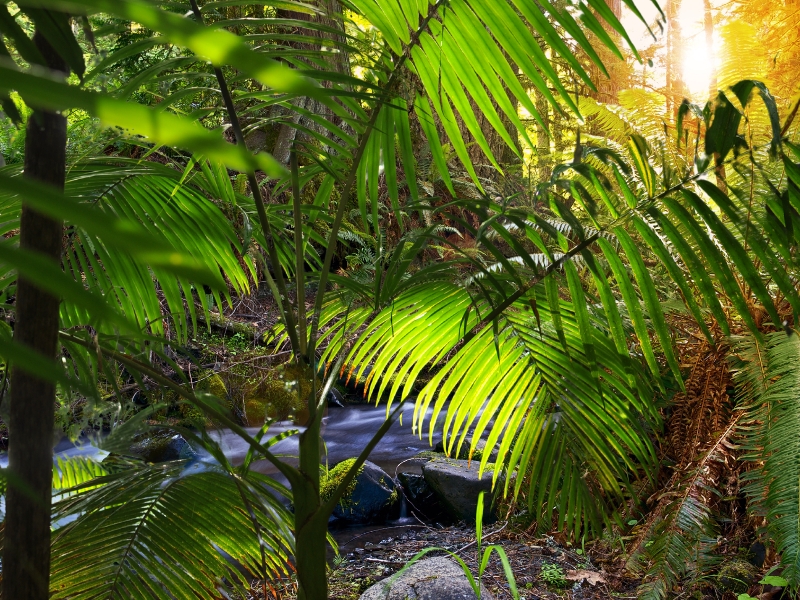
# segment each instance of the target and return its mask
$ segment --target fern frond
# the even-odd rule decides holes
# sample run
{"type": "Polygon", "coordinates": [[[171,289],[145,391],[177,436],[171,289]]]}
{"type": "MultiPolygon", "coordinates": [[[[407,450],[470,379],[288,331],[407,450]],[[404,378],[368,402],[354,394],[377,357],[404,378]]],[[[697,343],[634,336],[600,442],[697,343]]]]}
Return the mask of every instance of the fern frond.
{"type": "Polygon", "coordinates": [[[782,575],[793,587],[800,585],[800,482],[800,442],[796,434],[800,427],[800,336],[793,330],[765,334],[763,341],[751,335],[736,346],[740,365],[736,375],[740,406],[746,413],[740,432],[746,453],[745,458],[755,467],[743,476],[747,484],[745,488],[750,505],[755,513],[765,517],[770,537],[774,542],[784,568],[782,575]]]}
{"type": "Polygon", "coordinates": [[[722,560],[715,554],[718,532],[713,510],[714,490],[719,479],[720,464],[724,464],[726,448],[731,445],[741,417],[740,412],[716,438],[711,446],[699,460],[679,465],[674,477],[665,487],[656,507],[649,516],[644,530],[627,563],[627,567],[635,572],[640,571],[642,563],[646,569],[639,591],[639,597],[649,600],[663,600],[686,575],[707,573],[722,560]]]}

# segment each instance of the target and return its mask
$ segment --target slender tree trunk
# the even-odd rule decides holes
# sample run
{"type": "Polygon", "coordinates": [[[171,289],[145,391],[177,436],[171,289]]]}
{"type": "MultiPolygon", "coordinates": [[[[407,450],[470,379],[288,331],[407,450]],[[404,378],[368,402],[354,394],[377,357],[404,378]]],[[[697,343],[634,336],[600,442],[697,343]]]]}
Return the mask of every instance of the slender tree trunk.
{"type": "MultiPolygon", "coordinates": [[[[298,600],[327,600],[326,552],[328,515],[321,514],[320,487],[319,473],[320,465],[320,415],[313,415],[312,421],[299,438],[299,467],[303,480],[302,485],[292,485],[295,513],[295,531],[296,561],[298,585],[298,600]]],[[[313,397],[309,402],[315,402],[313,397]]]]}
{"type": "Polygon", "coordinates": [[[709,98],[716,96],[718,87],[718,75],[716,65],[716,59],[713,42],[713,33],[714,27],[712,9],[710,0],[704,0],[704,23],[705,39],[708,57],[711,62],[709,85],[709,98]]]}
{"type": "MultiPolygon", "coordinates": [[[[539,182],[543,182],[549,180],[552,173],[552,161],[550,143],[550,137],[545,128],[537,123],[536,132],[537,156],[537,177],[539,182]]],[[[546,126],[550,127],[549,110],[549,101],[537,90],[535,104],[537,109],[540,114],[542,120],[546,126]]]]}
{"type": "MultiPolygon", "coordinates": [[[[629,85],[629,69],[627,64],[616,59],[611,52],[601,44],[594,44],[599,48],[601,57],[609,73],[609,77],[605,77],[597,70],[593,79],[598,91],[593,93],[592,97],[601,102],[614,105],[618,104],[618,93],[629,85]]],[[[622,18],[622,0],[604,0],[618,20],[622,18]]],[[[622,36],[604,21],[604,28],[616,45],[622,49],[622,36]]]]}
{"type": "Polygon", "coordinates": [[[666,8],[667,28],[666,84],[666,100],[667,118],[674,122],[676,118],[677,109],[684,94],[684,87],[682,76],[683,55],[682,50],[682,34],[679,17],[681,5],[681,0],[667,0],[666,8]]]}
{"type": "MultiPolygon", "coordinates": [[[[709,98],[712,102],[718,92],[718,76],[716,67],[713,43],[713,18],[710,0],[704,0],[704,22],[705,38],[707,50],[707,56],[711,62],[711,66],[709,84],[709,98]]],[[[725,193],[727,193],[726,174],[725,166],[719,154],[715,152],[714,156],[715,166],[715,175],[717,187],[725,193]]]]}
{"type": "MultiPolygon", "coordinates": [[[[283,9],[278,11],[279,17],[317,23],[342,32],[338,35],[319,31],[312,28],[298,28],[295,33],[319,39],[319,43],[313,42],[292,42],[291,45],[299,50],[314,50],[319,51],[321,46],[332,41],[340,51],[331,55],[328,66],[328,70],[345,75],[350,75],[349,54],[340,47],[345,43],[344,26],[341,16],[342,9],[339,0],[319,0],[310,3],[320,9],[323,13],[314,15],[283,9]]],[[[332,134],[312,120],[295,113],[292,119],[293,124],[288,123],[281,125],[272,151],[273,156],[280,162],[288,164],[290,151],[299,134],[296,125],[300,124],[326,137],[332,134]]],[[[312,113],[324,116],[338,124],[343,125],[338,119],[334,119],[330,109],[315,99],[307,98],[298,98],[294,104],[312,113]]],[[[276,117],[286,114],[286,109],[276,104],[272,116],[276,117]]],[[[300,137],[307,137],[301,133],[300,137]]]]}
{"type": "MultiPolygon", "coordinates": [[[[10,392],[9,453],[9,479],[2,572],[3,598],[10,600],[46,600],[49,596],[50,539],[50,513],[52,474],[52,449],[54,422],[55,388],[53,384],[19,368],[12,367],[10,392]]],[[[38,110],[28,119],[25,146],[24,175],[63,190],[65,175],[66,118],[60,114],[38,110]]],[[[59,314],[59,299],[38,288],[24,278],[20,278],[17,289],[14,340],[31,348],[50,359],[55,360],[58,340],[59,314]]],[[[59,262],[62,249],[62,223],[40,214],[23,204],[20,229],[20,248],[40,253],[55,262],[59,262]]],[[[67,73],[66,64],[37,31],[34,41],[52,69],[67,73]]]]}

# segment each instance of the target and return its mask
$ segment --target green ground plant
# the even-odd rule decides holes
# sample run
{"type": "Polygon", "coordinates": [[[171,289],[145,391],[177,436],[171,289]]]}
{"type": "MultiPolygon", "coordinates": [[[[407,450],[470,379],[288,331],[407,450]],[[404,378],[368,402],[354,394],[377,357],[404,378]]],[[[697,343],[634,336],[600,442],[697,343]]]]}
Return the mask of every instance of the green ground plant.
{"type": "Polygon", "coordinates": [[[478,575],[473,574],[471,570],[458,554],[441,547],[429,547],[417,553],[398,571],[383,582],[386,589],[390,589],[393,582],[398,578],[413,564],[429,553],[434,552],[444,552],[457,562],[462,569],[472,589],[477,597],[481,599],[482,589],[482,578],[493,552],[497,555],[502,564],[511,595],[515,600],[519,600],[519,595],[514,575],[506,553],[502,546],[493,544],[483,547],[483,520],[485,492],[481,492],[478,497],[475,519],[476,527],[476,561],[478,565],[478,575]]]}
{"type": "Polygon", "coordinates": [[[553,563],[543,562],[540,569],[539,579],[549,587],[559,590],[569,587],[565,572],[560,565],[553,563]]]}

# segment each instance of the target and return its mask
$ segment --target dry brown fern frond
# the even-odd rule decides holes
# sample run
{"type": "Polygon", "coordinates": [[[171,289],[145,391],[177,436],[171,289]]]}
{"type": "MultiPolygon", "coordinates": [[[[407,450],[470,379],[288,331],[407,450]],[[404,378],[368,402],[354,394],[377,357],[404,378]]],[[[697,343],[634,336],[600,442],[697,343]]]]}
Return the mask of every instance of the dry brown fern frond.
{"type": "Polygon", "coordinates": [[[732,402],[727,392],[731,384],[731,375],[727,359],[728,350],[727,346],[719,345],[714,348],[703,342],[697,350],[690,375],[685,385],[686,392],[676,395],[672,413],[666,423],[667,443],[663,449],[665,455],[675,462],[676,470],[680,470],[706,451],[715,438],[715,434],[724,429],[730,419],[732,408],[732,402]]]}
{"type": "Polygon", "coordinates": [[[742,413],[733,410],[733,401],[728,394],[731,378],[727,357],[729,349],[724,346],[713,347],[703,342],[690,347],[691,358],[683,356],[682,364],[693,360],[685,392],[676,396],[674,410],[667,421],[666,441],[662,452],[675,462],[669,480],[647,502],[653,506],[632,547],[626,567],[633,572],[646,574],[640,597],[659,598],[688,572],[704,570],[711,566],[720,552],[717,526],[711,515],[716,512],[731,512],[731,506],[721,506],[739,492],[736,488],[737,461],[732,440],[742,413]]]}

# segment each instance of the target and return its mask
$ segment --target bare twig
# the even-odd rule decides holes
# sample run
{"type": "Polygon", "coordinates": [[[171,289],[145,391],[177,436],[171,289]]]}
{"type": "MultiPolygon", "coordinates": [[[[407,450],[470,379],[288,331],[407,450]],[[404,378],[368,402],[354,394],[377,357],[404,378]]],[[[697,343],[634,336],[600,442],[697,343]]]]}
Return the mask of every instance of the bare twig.
{"type": "MultiPolygon", "coordinates": [[[[506,522],[498,529],[483,536],[483,541],[490,537],[499,533],[504,530],[508,523],[506,522]]],[[[465,550],[473,546],[477,543],[477,539],[459,549],[454,552],[454,554],[459,554],[465,550]]]]}

